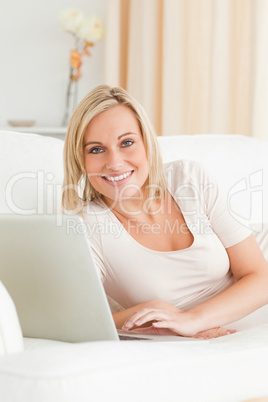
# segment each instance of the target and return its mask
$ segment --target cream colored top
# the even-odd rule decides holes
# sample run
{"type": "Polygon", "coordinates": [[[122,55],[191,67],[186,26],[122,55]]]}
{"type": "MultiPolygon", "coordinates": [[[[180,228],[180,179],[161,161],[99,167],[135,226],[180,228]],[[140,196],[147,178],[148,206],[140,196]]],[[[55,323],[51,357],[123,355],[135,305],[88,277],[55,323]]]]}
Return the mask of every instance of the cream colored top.
{"type": "MultiPolygon", "coordinates": [[[[160,299],[183,309],[188,309],[207,300],[233,284],[235,280],[230,270],[229,258],[225,249],[245,239],[251,234],[250,230],[237,222],[227,209],[227,197],[222,195],[212,174],[202,165],[196,162],[183,160],[163,165],[169,191],[180,208],[189,229],[195,238],[190,247],[175,251],[155,251],[147,248],[138,243],[127,231],[107,206],[101,201],[88,203],[84,210],[84,221],[87,228],[88,238],[94,254],[97,266],[99,268],[106,293],[123,307],[128,308],[139,303],[152,299],[160,299]]],[[[179,228],[176,224],[171,222],[168,230],[174,230],[174,236],[179,228]]]]}

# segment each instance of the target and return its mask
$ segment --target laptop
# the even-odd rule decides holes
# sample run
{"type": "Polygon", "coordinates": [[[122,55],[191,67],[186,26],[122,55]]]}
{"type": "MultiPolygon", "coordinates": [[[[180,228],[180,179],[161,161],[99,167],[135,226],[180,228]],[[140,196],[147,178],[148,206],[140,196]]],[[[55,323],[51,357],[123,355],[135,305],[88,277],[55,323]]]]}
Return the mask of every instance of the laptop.
{"type": "Polygon", "coordinates": [[[85,227],[81,218],[76,215],[36,215],[30,216],[8,215],[0,215],[0,279],[10,294],[15,304],[24,337],[48,339],[69,342],[136,340],[166,341],[201,341],[196,339],[177,336],[134,334],[133,332],[117,331],[101,280],[98,273],[85,231],[85,227]]]}

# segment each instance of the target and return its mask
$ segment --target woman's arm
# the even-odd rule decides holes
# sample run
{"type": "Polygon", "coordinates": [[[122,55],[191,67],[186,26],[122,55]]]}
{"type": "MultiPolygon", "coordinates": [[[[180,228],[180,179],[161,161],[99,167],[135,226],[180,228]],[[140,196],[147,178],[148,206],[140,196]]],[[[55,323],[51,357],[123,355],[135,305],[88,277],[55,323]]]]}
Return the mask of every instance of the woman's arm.
{"type": "Polygon", "coordinates": [[[224,325],[238,320],[249,314],[259,308],[268,303],[268,264],[265,260],[253,235],[226,250],[229,257],[231,270],[237,282],[221,293],[204,303],[192,309],[192,313],[200,317],[203,326],[212,321],[216,325],[224,325]]]}
{"type": "MultiPolygon", "coordinates": [[[[135,306],[113,314],[113,318],[117,329],[122,329],[124,323],[129,320],[129,318],[141,310],[148,309],[163,309],[170,312],[176,313],[183,310],[180,310],[174,306],[167,303],[163,301],[155,299],[139,304],[135,306]]],[[[162,335],[175,335],[177,334],[167,328],[156,328],[152,326],[153,322],[147,322],[144,324],[139,326],[139,328],[134,325],[131,329],[136,332],[140,332],[144,333],[162,335]]],[[[234,330],[219,327],[201,331],[192,337],[204,339],[209,339],[222,336],[237,332],[234,330]]]]}
{"type": "Polygon", "coordinates": [[[167,328],[179,334],[187,336],[191,336],[201,331],[236,321],[254,311],[268,302],[268,265],[263,256],[253,235],[239,243],[227,249],[232,272],[237,282],[221,293],[209,300],[187,311],[173,311],[162,309],[151,309],[146,307],[127,319],[123,328],[127,330],[132,329],[134,325],[139,326],[149,321],[157,321],[152,324],[154,328],[167,328]]]}

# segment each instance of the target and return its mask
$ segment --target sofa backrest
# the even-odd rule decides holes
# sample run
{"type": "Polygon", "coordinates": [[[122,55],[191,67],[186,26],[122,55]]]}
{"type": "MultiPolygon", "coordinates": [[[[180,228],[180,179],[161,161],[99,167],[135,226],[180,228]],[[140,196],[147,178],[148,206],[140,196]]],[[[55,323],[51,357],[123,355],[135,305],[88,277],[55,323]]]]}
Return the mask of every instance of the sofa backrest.
{"type": "Polygon", "coordinates": [[[231,213],[243,224],[250,226],[254,225],[256,231],[262,230],[262,222],[268,222],[268,140],[253,138],[240,135],[229,135],[206,134],[202,135],[187,135],[163,137],[158,137],[164,162],[180,159],[188,159],[200,162],[206,166],[213,172],[219,183],[225,192],[227,205],[231,213]]]}
{"type": "Polygon", "coordinates": [[[11,213],[26,214],[30,215],[36,213],[50,213],[59,211],[61,203],[61,194],[63,175],[63,141],[51,137],[7,131],[0,131],[0,213],[11,213]]]}

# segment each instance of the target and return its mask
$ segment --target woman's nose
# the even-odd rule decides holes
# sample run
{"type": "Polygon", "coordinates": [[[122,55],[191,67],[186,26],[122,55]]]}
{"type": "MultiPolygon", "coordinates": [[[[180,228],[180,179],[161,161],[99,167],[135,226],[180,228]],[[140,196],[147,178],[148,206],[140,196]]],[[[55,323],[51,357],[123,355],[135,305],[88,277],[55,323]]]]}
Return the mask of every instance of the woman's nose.
{"type": "Polygon", "coordinates": [[[120,154],[121,153],[116,150],[110,150],[108,153],[106,163],[106,168],[110,170],[118,171],[122,168],[123,164],[123,161],[120,155],[120,154]]]}

